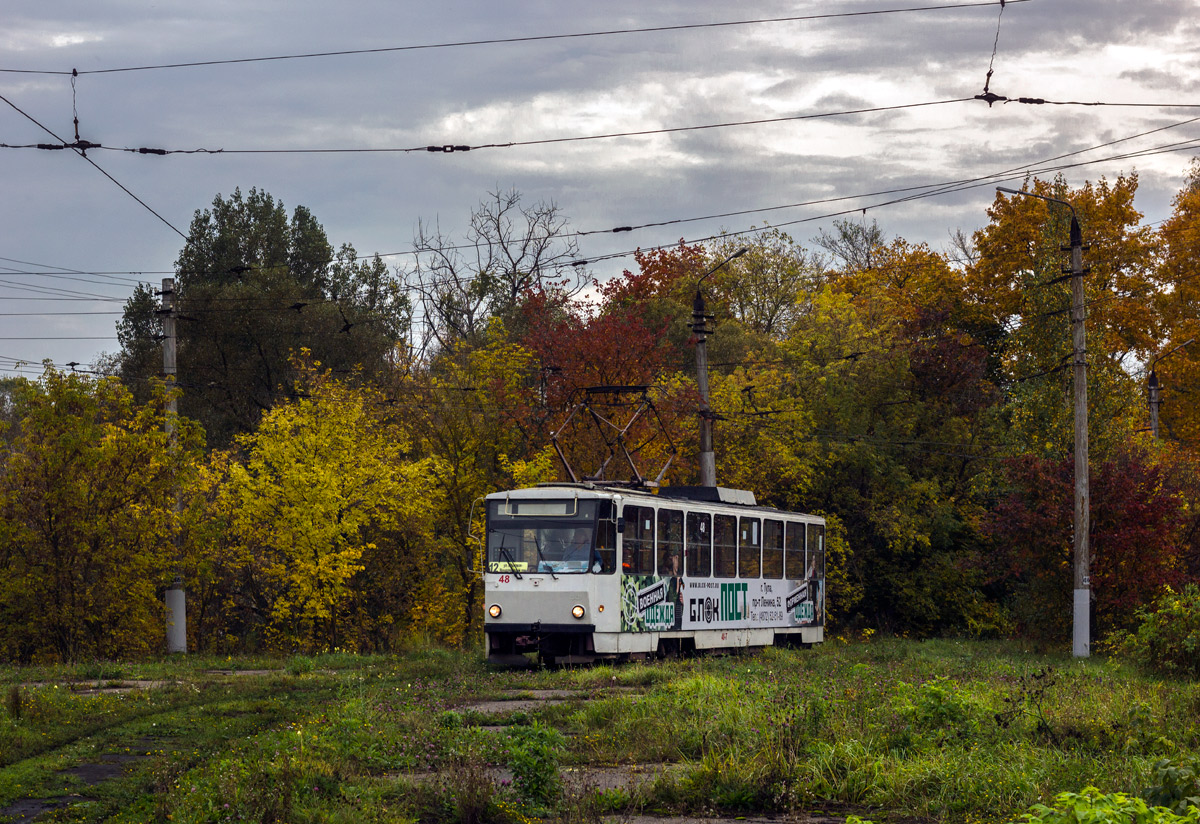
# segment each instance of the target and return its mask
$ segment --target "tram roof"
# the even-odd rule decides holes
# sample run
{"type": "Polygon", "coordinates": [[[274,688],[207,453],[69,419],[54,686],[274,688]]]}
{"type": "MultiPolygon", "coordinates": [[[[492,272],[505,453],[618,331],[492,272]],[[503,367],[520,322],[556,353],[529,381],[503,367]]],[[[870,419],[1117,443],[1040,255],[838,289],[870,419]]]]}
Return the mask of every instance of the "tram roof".
{"type": "Polygon", "coordinates": [[[685,486],[660,488],[656,495],[652,489],[614,484],[557,482],[489,494],[486,498],[490,500],[499,500],[507,498],[538,499],[558,498],[575,495],[581,498],[610,498],[614,495],[620,495],[630,499],[644,498],[650,501],[685,503],[695,506],[749,510],[778,515],[787,514],[816,518],[821,517],[783,511],[772,507],[758,505],[752,491],[718,487],[685,486]]]}

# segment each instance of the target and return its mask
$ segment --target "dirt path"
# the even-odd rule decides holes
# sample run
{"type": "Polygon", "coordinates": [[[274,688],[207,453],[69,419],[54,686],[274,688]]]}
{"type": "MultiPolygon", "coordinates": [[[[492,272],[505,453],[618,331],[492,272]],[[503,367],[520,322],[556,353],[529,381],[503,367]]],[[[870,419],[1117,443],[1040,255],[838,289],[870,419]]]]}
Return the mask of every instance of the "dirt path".
{"type": "MultiPolygon", "coordinates": [[[[560,775],[568,792],[623,790],[632,793],[651,784],[661,776],[681,770],[685,765],[670,763],[644,763],[616,765],[577,765],[560,768],[560,775]]],[[[637,687],[604,686],[598,689],[566,689],[512,690],[501,693],[497,699],[485,700],[463,704],[459,709],[470,710],[483,715],[501,715],[512,712],[528,712],[543,707],[619,694],[635,694],[645,691],[637,687]]],[[[616,815],[603,817],[605,824],[736,824],[845,824],[847,816],[854,810],[832,812],[817,811],[787,816],[745,816],[732,814],[724,816],[686,816],[616,815]]],[[[488,772],[495,783],[506,783],[514,779],[511,770],[494,766],[488,772]]],[[[478,729],[501,734],[511,727],[501,725],[477,725],[478,729]]],[[[422,775],[406,774],[406,779],[420,781],[438,777],[436,773],[422,775]]]]}
{"type": "MultiPolygon", "coordinates": [[[[189,696],[186,702],[141,714],[118,718],[41,749],[35,749],[4,769],[26,762],[36,764],[62,754],[74,763],[60,770],[34,768],[35,779],[24,797],[13,799],[0,808],[0,824],[71,815],[61,811],[85,803],[113,803],[105,800],[112,792],[96,792],[91,789],[117,782],[146,782],[150,761],[166,759],[175,763],[203,757],[185,748],[181,751],[178,738],[145,735],[144,729],[168,721],[172,726],[202,724],[212,719],[240,718],[244,713],[227,711],[222,705],[228,702],[236,703],[273,694],[268,683],[260,688],[234,693],[221,690],[189,696]]],[[[234,734],[252,733],[276,721],[268,716],[247,716],[246,729],[234,734]]],[[[145,686],[164,682],[142,682],[129,689],[153,688],[145,686]]],[[[88,811],[89,821],[106,813],[88,811]]]]}
{"type": "MultiPolygon", "coordinates": [[[[147,740],[137,742],[136,752],[109,752],[101,754],[93,761],[86,762],[58,771],[58,775],[78,781],[85,789],[123,777],[132,765],[150,757],[148,751],[155,745],[147,740]]],[[[59,810],[78,804],[98,800],[80,792],[72,792],[61,796],[41,797],[21,799],[6,807],[0,809],[0,819],[16,822],[29,821],[53,810],[59,810]]]]}

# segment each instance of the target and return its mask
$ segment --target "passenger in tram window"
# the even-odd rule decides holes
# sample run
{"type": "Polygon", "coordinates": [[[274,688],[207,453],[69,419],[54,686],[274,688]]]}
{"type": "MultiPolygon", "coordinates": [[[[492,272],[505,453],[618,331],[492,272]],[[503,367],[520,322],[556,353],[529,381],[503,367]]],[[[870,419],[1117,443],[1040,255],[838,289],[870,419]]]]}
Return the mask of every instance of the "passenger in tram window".
{"type": "Polygon", "coordinates": [[[811,557],[806,576],[809,583],[809,597],[814,607],[814,621],[817,625],[823,622],[823,607],[824,583],[820,578],[818,561],[820,556],[815,552],[811,557]]]}
{"type": "Polygon", "coordinates": [[[682,562],[680,553],[678,548],[672,547],[665,559],[662,570],[660,568],[659,575],[667,577],[677,577],[682,575],[682,562]]]}
{"type": "Polygon", "coordinates": [[[663,567],[659,571],[660,576],[667,577],[667,602],[674,604],[674,621],[672,629],[680,629],[683,611],[683,591],[684,587],[682,558],[679,549],[673,547],[667,556],[663,567]]]}

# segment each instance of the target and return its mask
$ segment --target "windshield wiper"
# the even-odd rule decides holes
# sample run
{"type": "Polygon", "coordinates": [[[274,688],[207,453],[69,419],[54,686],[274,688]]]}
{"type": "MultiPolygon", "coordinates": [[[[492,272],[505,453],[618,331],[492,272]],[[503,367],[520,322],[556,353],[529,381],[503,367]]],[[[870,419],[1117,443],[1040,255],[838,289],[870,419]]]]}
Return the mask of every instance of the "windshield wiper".
{"type": "Polygon", "coordinates": [[[505,543],[506,535],[502,532],[502,539],[498,551],[502,558],[506,558],[508,562],[510,569],[518,580],[522,580],[522,574],[517,570],[515,561],[505,548],[504,543],[505,543]]]}
{"type": "Polygon", "coordinates": [[[557,576],[549,562],[545,561],[540,545],[540,542],[535,534],[534,541],[540,564],[544,564],[554,580],[557,580],[557,576]]]}

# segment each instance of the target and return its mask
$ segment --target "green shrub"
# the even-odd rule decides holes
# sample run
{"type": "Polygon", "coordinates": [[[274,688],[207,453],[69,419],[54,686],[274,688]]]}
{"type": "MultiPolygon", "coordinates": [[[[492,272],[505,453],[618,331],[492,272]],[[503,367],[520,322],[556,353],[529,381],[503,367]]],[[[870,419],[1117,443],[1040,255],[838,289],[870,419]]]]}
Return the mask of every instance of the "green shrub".
{"type": "Polygon", "coordinates": [[[924,728],[933,729],[952,727],[959,728],[968,726],[970,719],[969,705],[955,684],[945,677],[939,677],[925,683],[916,689],[913,699],[913,717],[915,722],[924,728]]]}
{"type": "Polygon", "coordinates": [[[314,659],[308,656],[302,655],[294,655],[287,660],[285,667],[286,671],[292,675],[298,675],[313,672],[316,668],[316,663],[314,659]]]}
{"type": "Polygon", "coordinates": [[[511,728],[508,732],[510,746],[508,762],[513,772],[515,786],[522,800],[536,805],[547,804],[557,797],[561,788],[558,769],[560,757],[565,745],[565,737],[553,728],[535,721],[530,725],[511,728]]]}
{"type": "Polygon", "coordinates": [[[1157,783],[1142,793],[1147,802],[1153,805],[1167,808],[1180,815],[1185,814],[1189,807],[1194,808],[1200,807],[1200,761],[1193,761],[1189,763],[1176,763],[1169,759],[1164,758],[1154,764],[1154,775],[1157,783]]]}
{"type": "Polygon", "coordinates": [[[892,704],[893,714],[885,725],[885,741],[889,749],[902,752],[916,747],[919,738],[943,744],[953,739],[970,740],[978,732],[978,722],[971,702],[963,691],[949,678],[938,677],[916,686],[901,682],[892,704]]]}
{"type": "Polygon", "coordinates": [[[1120,793],[1105,794],[1094,787],[1088,787],[1079,793],[1063,792],[1056,797],[1054,808],[1039,804],[1023,817],[1027,824],[1195,824],[1200,821],[1200,808],[1192,807],[1182,816],[1166,808],[1148,806],[1145,800],[1120,793]]]}
{"type": "Polygon", "coordinates": [[[1125,639],[1119,648],[1142,665],[1159,671],[1200,678],[1200,588],[1195,584],[1187,584],[1180,593],[1168,587],[1151,610],[1142,609],[1138,611],[1139,625],[1136,631],[1125,639]]]}

